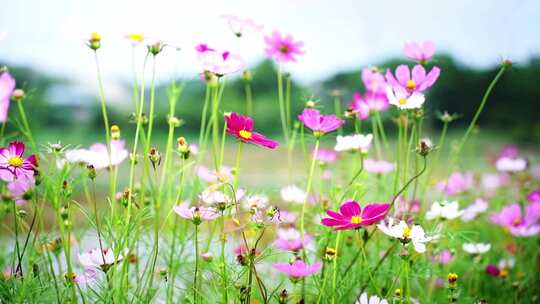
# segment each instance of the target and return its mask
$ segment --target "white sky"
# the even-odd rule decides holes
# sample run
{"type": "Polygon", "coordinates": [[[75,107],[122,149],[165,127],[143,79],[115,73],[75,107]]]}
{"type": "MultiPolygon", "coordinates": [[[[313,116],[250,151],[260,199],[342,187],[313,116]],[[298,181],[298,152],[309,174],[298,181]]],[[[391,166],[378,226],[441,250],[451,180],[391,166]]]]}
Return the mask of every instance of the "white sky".
{"type": "Polygon", "coordinates": [[[408,1],[316,0],[224,0],[220,1],[152,0],[141,1],[129,0],[4,0],[0,7],[0,32],[7,32],[7,36],[0,43],[0,58],[10,63],[29,64],[52,73],[59,73],[84,83],[96,79],[92,54],[81,42],[90,31],[100,31],[103,37],[103,48],[99,51],[106,80],[131,79],[130,45],[121,36],[128,32],[140,32],[177,43],[184,48],[179,63],[174,51],[160,55],[158,73],[163,80],[175,72],[193,77],[198,69],[193,50],[195,43],[206,42],[215,47],[242,50],[243,55],[251,64],[262,58],[264,46],[262,37],[252,37],[240,48],[220,17],[223,14],[233,14],[254,19],[265,26],[265,33],[277,29],[305,42],[305,53],[296,64],[287,67],[299,79],[305,82],[321,79],[335,72],[365,66],[393,55],[400,55],[404,40],[433,40],[439,50],[453,54],[463,63],[480,67],[494,65],[503,58],[511,58],[514,62],[526,61],[532,56],[540,54],[540,1],[532,0],[502,1],[498,0],[408,1]]]}

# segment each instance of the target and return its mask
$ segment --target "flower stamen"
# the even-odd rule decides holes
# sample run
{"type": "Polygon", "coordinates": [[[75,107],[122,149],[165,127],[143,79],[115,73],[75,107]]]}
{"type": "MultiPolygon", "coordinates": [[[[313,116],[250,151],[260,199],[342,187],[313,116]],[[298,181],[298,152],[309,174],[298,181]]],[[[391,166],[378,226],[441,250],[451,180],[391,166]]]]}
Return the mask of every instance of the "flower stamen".
{"type": "Polygon", "coordinates": [[[361,224],[363,220],[362,217],[358,216],[352,216],[350,220],[351,224],[356,224],[354,225],[361,224]]]}
{"type": "Polygon", "coordinates": [[[8,159],[8,163],[10,166],[17,167],[21,167],[24,162],[22,158],[18,156],[16,156],[8,159]]]}
{"type": "Polygon", "coordinates": [[[240,130],[239,132],[239,136],[244,139],[251,139],[252,137],[252,132],[245,130],[240,130]]]}

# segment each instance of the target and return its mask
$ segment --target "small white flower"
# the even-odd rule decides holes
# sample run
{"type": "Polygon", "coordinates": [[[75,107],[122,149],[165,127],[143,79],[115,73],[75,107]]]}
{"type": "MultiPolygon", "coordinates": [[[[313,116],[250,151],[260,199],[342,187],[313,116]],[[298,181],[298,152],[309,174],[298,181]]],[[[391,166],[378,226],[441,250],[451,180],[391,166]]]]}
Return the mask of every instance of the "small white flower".
{"type": "Polygon", "coordinates": [[[241,200],[245,194],[245,190],[241,189],[237,190],[233,199],[221,191],[216,190],[217,187],[211,186],[206,188],[201,194],[200,192],[199,199],[206,204],[211,205],[223,203],[234,203],[234,198],[237,202],[241,200]]]}
{"type": "Polygon", "coordinates": [[[339,152],[355,150],[359,150],[363,153],[367,153],[371,145],[372,140],[373,136],[372,134],[362,135],[364,134],[355,134],[353,135],[341,136],[337,136],[336,141],[337,141],[334,150],[339,152]]]}
{"type": "Polygon", "coordinates": [[[400,109],[414,109],[422,107],[423,103],[425,102],[425,98],[423,94],[418,92],[415,92],[410,95],[404,91],[394,89],[388,85],[386,94],[390,104],[397,106],[400,109]]]}
{"type": "Polygon", "coordinates": [[[482,254],[488,252],[492,246],[488,243],[464,243],[462,247],[465,252],[472,254],[482,254]]]}
{"type": "Polygon", "coordinates": [[[445,201],[441,203],[437,202],[433,203],[430,210],[426,214],[426,220],[432,220],[436,218],[441,218],[451,220],[460,217],[464,212],[463,210],[459,210],[459,203],[456,201],[449,202],[445,201]]]}
{"type": "Polygon", "coordinates": [[[363,292],[357,301],[356,300],[355,304],[388,304],[388,301],[385,299],[379,298],[379,297],[374,295],[368,298],[368,297],[367,293],[363,292]]]}
{"type": "Polygon", "coordinates": [[[463,221],[468,222],[474,219],[478,216],[478,214],[485,212],[488,208],[488,204],[485,200],[478,198],[480,199],[475,200],[475,202],[463,210],[463,214],[461,218],[463,221]]]}
{"type": "Polygon", "coordinates": [[[307,197],[307,195],[305,191],[294,185],[290,185],[283,188],[282,188],[280,192],[282,200],[286,202],[296,203],[300,204],[304,203],[307,197]]]}
{"type": "Polygon", "coordinates": [[[259,209],[263,209],[267,207],[269,200],[268,196],[264,195],[250,195],[245,199],[244,206],[247,209],[255,208],[259,209]]]}
{"type": "Polygon", "coordinates": [[[502,157],[497,160],[496,165],[497,170],[503,172],[519,172],[525,170],[527,167],[527,162],[525,159],[521,158],[517,158],[515,159],[507,157],[502,157]]]}
{"type": "Polygon", "coordinates": [[[413,225],[411,229],[405,221],[400,221],[399,224],[394,225],[394,219],[389,217],[387,226],[385,223],[379,224],[377,226],[381,231],[389,236],[399,239],[401,242],[405,243],[412,242],[414,248],[418,253],[422,253],[426,251],[425,243],[429,242],[437,238],[439,236],[426,236],[423,228],[419,225],[413,225]]]}
{"type": "Polygon", "coordinates": [[[510,269],[514,267],[515,263],[515,259],[511,257],[510,258],[504,259],[504,258],[499,261],[498,266],[501,269],[510,269]]]}

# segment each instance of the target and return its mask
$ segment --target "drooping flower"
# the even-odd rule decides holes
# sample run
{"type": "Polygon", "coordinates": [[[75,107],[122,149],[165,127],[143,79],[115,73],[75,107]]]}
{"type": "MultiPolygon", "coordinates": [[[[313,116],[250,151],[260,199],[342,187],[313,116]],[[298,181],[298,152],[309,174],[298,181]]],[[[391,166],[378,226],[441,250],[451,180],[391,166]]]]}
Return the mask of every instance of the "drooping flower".
{"type": "Polygon", "coordinates": [[[371,147],[371,143],[373,138],[373,134],[362,135],[364,134],[356,134],[344,136],[338,135],[336,139],[336,145],[333,150],[340,152],[345,151],[349,151],[358,150],[362,153],[367,153],[370,147],[371,147]]]}
{"type": "Polygon", "coordinates": [[[295,260],[292,264],[288,263],[277,263],[273,265],[275,269],[279,271],[288,275],[293,281],[297,281],[303,278],[311,275],[317,272],[321,269],[322,264],[319,261],[311,265],[306,264],[301,260],[295,260]]]}
{"type": "Polygon", "coordinates": [[[433,42],[429,41],[422,42],[406,42],[403,47],[403,51],[408,58],[423,64],[430,60],[433,56],[435,51],[435,46],[433,42]]]}
{"type": "Polygon", "coordinates": [[[400,87],[394,87],[388,86],[387,89],[386,95],[388,99],[389,103],[397,107],[402,110],[407,109],[412,109],[421,108],[425,101],[425,97],[422,93],[414,92],[410,94],[404,89],[400,87]]]}
{"type": "Polygon", "coordinates": [[[79,262],[86,268],[99,268],[105,272],[113,265],[123,260],[128,251],[127,249],[122,250],[115,258],[114,251],[110,248],[103,248],[103,252],[100,248],[95,248],[88,251],[79,254],[79,262]]]}
{"type": "Polygon", "coordinates": [[[191,220],[195,225],[199,225],[203,221],[210,221],[220,216],[220,214],[214,208],[202,207],[189,207],[188,203],[185,202],[178,205],[173,208],[174,212],[183,218],[191,220]]]}
{"type": "Polygon", "coordinates": [[[307,197],[307,193],[302,189],[297,186],[293,185],[289,185],[289,186],[284,187],[280,190],[280,194],[283,201],[292,203],[303,204],[305,201],[307,197]]]}
{"type": "Polygon", "coordinates": [[[5,72],[0,72],[0,123],[6,123],[10,104],[10,99],[13,91],[14,91],[16,84],[15,80],[6,70],[5,72]]]}
{"type": "Polygon", "coordinates": [[[388,304],[388,301],[385,299],[380,298],[377,296],[373,295],[368,298],[368,296],[366,292],[363,292],[360,296],[356,301],[355,304],[388,304]]]}
{"type": "Polygon", "coordinates": [[[96,170],[106,169],[110,166],[116,166],[122,163],[129,155],[129,153],[125,147],[125,141],[120,139],[115,139],[110,141],[110,159],[109,156],[109,152],[106,145],[102,143],[96,143],[90,146],[89,149],[79,149],[67,150],[64,155],[64,160],[58,161],[58,166],[62,167],[65,161],[72,163],[83,163],[89,165],[93,165],[96,170]]]}
{"type": "Polygon", "coordinates": [[[382,232],[391,237],[397,238],[404,244],[411,242],[416,252],[422,253],[426,251],[426,243],[438,238],[438,235],[432,236],[426,236],[423,228],[419,225],[414,225],[411,227],[408,226],[406,222],[402,220],[397,224],[394,225],[394,219],[389,217],[387,225],[386,223],[377,224],[377,226],[382,232]]]}
{"type": "Polygon", "coordinates": [[[321,136],[325,134],[336,130],[341,127],[344,123],[344,121],[335,115],[322,115],[319,110],[315,109],[307,108],[297,117],[305,126],[313,131],[316,136],[321,136]]]}
{"type": "Polygon", "coordinates": [[[426,74],[426,71],[422,65],[415,65],[411,71],[407,65],[399,65],[395,71],[395,78],[390,69],[387,70],[386,77],[387,83],[395,90],[399,88],[401,92],[412,94],[414,93],[423,92],[434,84],[440,75],[440,69],[437,67],[433,67],[431,71],[426,74]]]}
{"type": "Polygon", "coordinates": [[[349,109],[356,114],[357,118],[361,120],[367,120],[371,114],[384,111],[388,109],[389,105],[388,98],[387,99],[386,89],[381,93],[376,93],[371,91],[367,91],[363,96],[359,92],[355,92],[349,105],[349,109]]]}
{"type": "Polygon", "coordinates": [[[225,117],[227,126],[227,132],[237,138],[243,142],[250,143],[261,146],[271,149],[275,149],[279,144],[279,142],[268,139],[263,135],[259,133],[253,131],[253,120],[251,117],[240,115],[234,112],[229,115],[225,117]]]}
{"type": "Polygon", "coordinates": [[[516,158],[502,157],[497,160],[495,165],[498,171],[504,172],[508,172],[510,173],[524,171],[527,167],[527,160],[522,158],[516,158]]]}
{"type": "Polygon", "coordinates": [[[474,180],[473,176],[471,172],[464,173],[458,172],[453,172],[446,181],[441,181],[437,186],[438,189],[446,193],[447,195],[452,196],[466,191],[474,187],[474,180]]]}
{"type": "Polygon", "coordinates": [[[302,241],[301,232],[294,228],[289,228],[285,229],[278,229],[277,234],[278,238],[274,242],[275,246],[283,250],[288,251],[298,251],[304,248],[312,241],[312,237],[308,234],[304,234],[304,237],[302,241]]]}
{"type": "Polygon", "coordinates": [[[506,206],[498,213],[493,214],[490,218],[492,222],[501,226],[508,230],[513,236],[526,237],[533,236],[540,233],[540,203],[533,202],[526,207],[524,214],[522,212],[522,208],[517,202],[506,206]]]}
{"type": "Polygon", "coordinates": [[[395,169],[394,168],[394,164],[391,163],[383,160],[365,159],[363,162],[364,169],[368,172],[376,174],[384,174],[390,172],[395,169]]]}
{"type": "Polygon", "coordinates": [[[300,41],[294,41],[293,35],[282,36],[281,32],[275,31],[270,35],[265,37],[265,41],[267,47],[265,51],[268,57],[273,58],[279,62],[293,62],[297,61],[297,56],[304,54],[302,48],[304,44],[300,41]]]}
{"type": "Polygon", "coordinates": [[[478,215],[479,214],[485,212],[488,208],[488,202],[480,198],[476,199],[474,203],[465,208],[463,214],[461,218],[463,221],[468,222],[474,220],[478,215]]]}
{"type": "Polygon", "coordinates": [[[321,224],[331,227],[335,227],[335,230],[355,229],[364,226],[368,226],[377,222],[383,219],[390,208],[390,204],[368,204],[362,209],[356,201],[349,201],[341,205],[339,213],[331,210],[326,211],[330,218],[324,218],[321,220],[321,224]]]}
{"type": "Polygon", "coordinates": [[[226,21],[229,28],[235,36],[239,38],[243,36],[246,31],[261,32],[264,27],[263,25],[259,25],[253,20],[249,18],[243,18],[233,15],[228,14],[220,16],[226,21]]]}
{"type": "Polygon", "coordinates": [[[482,254],[488,252],[491,248],[491,244],[487,243],[464,243],[462,246],[463,250],[468,253],[473,254],[482,254]]]}
{"type": "Polygon", "coordinates": [[[197,50],[201,49],[205,51],[199,51],[198,58],[203,70],[211,72],[219,76],[230,74],[237,72],[241,70],[245,67],[245,62],[243,58],[239,56],[228,51],[220,52],[207,47],[204,49],[204,44],[200,44],[197,46],[197,50]]]}
{"type": "Polygon", "coordinates": [[[460,217],[464,212],[463,210],[459,210],[459,205],[458,201],[454,201],[450,202],[446,201],[441,202],[443,203],[435,202],[433,203],[429,211],[426,212],[426,219],[431,220],[439,218],[450,220],[460,217]]]}
{"type": "Polygon", "coordinates": [[[37,170],[38,164],[37,158],[34,154],[24,159],[25,146],[23,142],[15,141],[8,144],[8,147],[0,147],[0,179],[5,181],[10,182],[20,177],[31,178],[34,176],[34,171],[37,170]]]}
{"type": "Polygon", "coordinates": [[[317,153],[315,156],[315,158],[319,161],[323,163],[334,163],[337,159],[337,155],[335,151],[334,150],[326,149],[318,149],[317,153]]]}

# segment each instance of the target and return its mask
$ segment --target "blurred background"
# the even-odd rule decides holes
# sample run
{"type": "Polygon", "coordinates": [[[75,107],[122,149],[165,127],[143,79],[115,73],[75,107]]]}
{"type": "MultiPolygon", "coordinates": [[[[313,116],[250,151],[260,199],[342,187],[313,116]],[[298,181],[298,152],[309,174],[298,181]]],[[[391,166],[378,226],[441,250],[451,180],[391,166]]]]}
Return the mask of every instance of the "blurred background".
{"type": "MultiPolygon", "coordinates": [[[[297,114],[308,99],[318,101],[327,112],[333,112],[333,90],[339,90],[344,110],[355,91],[364,91],[359,72],[362,68],[375,66],[384,70],[406,62],[401,50],[405,41],[433,41],[437,48],[435,62],[442,70],[438,83],[428,92],[426,108],[429,115],[444,111],[461,114],[460,118],[452,127],[464,126],[469,122],[486,89],[504,59],[512,60],[514,66],[498,83],[480,119],[479,126],[504,141],[535,146],[540,140],[540,36],[540,1],[459,0],[451,1],[338,1],[304,0],[245,1],[239,0],[215,1],[157,1],[107,0],[79,1],[64,0],[3,1],[0,23],[0,66],[6,65],[17,80],[18,87],[25,89],[30,96],[25,105],[31,125],[41,140],[58,141],[81,144],[103,139],[94,56],[84,42],[94,30],[102,35],[102,48],[98,51],[111,121],[129,134],[134,127],[129,125],[129,117],[133,110],[132,90],[134,77],[141,78],[145,46],[135,48],[123,37],[129,33],[140,33],[152,38],[161,39],[181,49],[169,48],[157,56],[157,129],[163,132],[167,129],[166,114],[167,109],[166,88],[173,78],[186,83],[176,114],[186,122],[178,133],[194,137],[199,127],[205,87],[199,76],[201,70],[196,58],[195,44],[205,43],[215,48],[234,51],[245,58],[254,77],[252,85],[254,96],[256,128],[276,137],[280,135],[275,64],[265,58],[263,36],[275,30],[292,35],[305,43],[305,54],[296,62],[283,66],[293,79],[292,101],[297,114]],[[222,14],[230,14],[250,18],[265,27],[261,33],[251,33],[238,40],[227,26],[222,14]]],[[[244,86],[238,74],[228,77],[223,102],[223,111],[244,111],[244,86]]],[[[427,125],[435,131],[442,123],[432,118],[427,125]]],[[[10,117],[16,116],[17,107],[12,107],[10,117]]],[[[384,124],[392,124],[387,115],[384,124]]],[[[149,64],[145,75],[151,75],[149,64]]]]}

